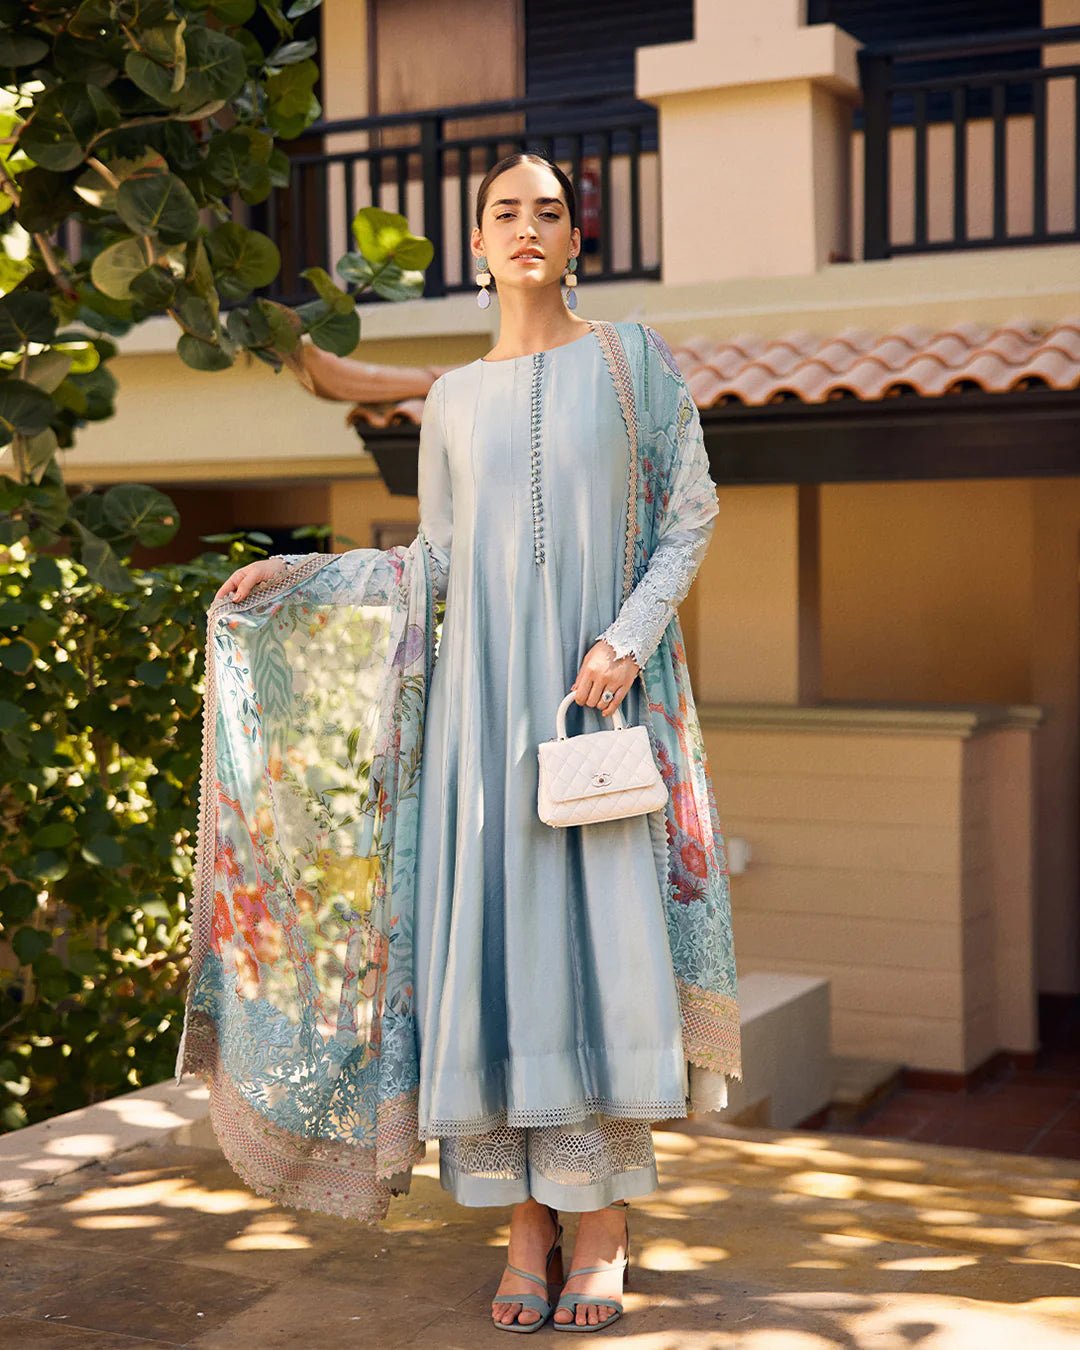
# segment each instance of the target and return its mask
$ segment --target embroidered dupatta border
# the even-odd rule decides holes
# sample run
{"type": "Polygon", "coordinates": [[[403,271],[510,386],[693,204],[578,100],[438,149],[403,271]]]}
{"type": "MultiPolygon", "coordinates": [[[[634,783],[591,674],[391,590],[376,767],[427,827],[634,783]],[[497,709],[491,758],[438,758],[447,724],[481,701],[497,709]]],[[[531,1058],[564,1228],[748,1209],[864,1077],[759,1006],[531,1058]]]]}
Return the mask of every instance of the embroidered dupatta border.
{"type": "MultiPolygon", "coordinates": [[[[735,1079],[742,1078],[740,1014],[737,997],[696,985],[675,973],[682,1020],[684,1050],[688,1064],[735,1079]]],[[[641,534],[641,497],[646,478],[640,461],[645,450],[640,431],[633,369],[617,327],[607,320],[593,324],[616,392],[628,436],[629,466],[622,597],[624,602],[635,583],[634,560],[641,534]]],[[[638,674],[650,714],[650,732],[655,746],[657,721],[663,715],[653,710],[661,701],[657,690],[650,690],[650,669],[656,661],[671,663],[677,685],[686,693],[685,715],[689,731],[700,742],[700,726],[689,688],[689,678],[678,617],[675,613],[656,651],[638,674]]],[[[673,852],[674,827],[673,804],[670,794],[665,810],[667,821],[667,905],[678,903],[670,898],[671,880],[679,868],[673,852]]],[[[722,839],[711,779],[702,748],[701,755],[713,839],[722,839]]],[[[648,350],[643,365],[643,394],[648,401],[648,350]]],[[[644,325],[637,324],[643,343],[649,342],[644,325]]],[[[716,850],[706,850],[716,866],[716,850]]]]}

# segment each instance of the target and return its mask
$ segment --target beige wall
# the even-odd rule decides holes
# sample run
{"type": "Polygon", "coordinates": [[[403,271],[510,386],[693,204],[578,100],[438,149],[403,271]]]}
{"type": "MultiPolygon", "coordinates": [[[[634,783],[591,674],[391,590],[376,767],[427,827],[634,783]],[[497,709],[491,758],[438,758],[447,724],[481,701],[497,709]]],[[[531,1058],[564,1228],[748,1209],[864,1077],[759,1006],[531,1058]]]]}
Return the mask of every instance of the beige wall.
{"type": "Polygon", "coordinates": [[[826,699],[1025,702],[1031,699],[1031,631],[1033,536],[1030,483],[1020,480],[828,484],[821,487],[822,689],[826,699]]]}
{"type": "Polygon", "coordinates": [[[1040,989],[1065,993],[1077,991],[1080,942],[1077,895],[1080,806],[1077,789],[1080,711],[1080,593],[1080,481],[1073,479],[827,485],[822,488],[821,535],[822,688],[825,699],[904,700],[931,703],[978,701],[1035,703],[1044,709],[1046,722],[1039,736],[1036,790],[1040,844],[1038,854],[1038,940],[1040,989]]]}
{"type": "Polygon", "coordinates": [[[723,830],[750,842],[752,857],[746,872],[732,878],[735,943],[740,975],[757,969],[822,974],[829,979],[834,1053],[890,1059],[928,1069],[968,1073],[999,1048],[1027,1051],[1035,1048],[1030,733],[1020,715],[1016,726],[979,729],[970,715],[891,716],[883,709],[860,715],[791,710],[781,719],[764,709],[702,706],[706,743],[723,830]]]}

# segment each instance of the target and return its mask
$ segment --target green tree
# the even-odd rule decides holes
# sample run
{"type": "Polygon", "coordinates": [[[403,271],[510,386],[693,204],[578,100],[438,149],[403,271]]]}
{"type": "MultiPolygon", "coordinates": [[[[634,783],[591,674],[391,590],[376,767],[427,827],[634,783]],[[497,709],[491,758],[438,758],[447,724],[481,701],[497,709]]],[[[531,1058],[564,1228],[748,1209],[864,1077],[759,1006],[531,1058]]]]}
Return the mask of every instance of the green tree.
{"type": "MultiPolygon", "coordinates": [[[[125,585],[110,526],[97,495],[76,498],[69,511],[56,451],[71,448],[79,424],[113,414],[116,388],[106,363],[116,352],[111,339],[151,315],[168,314],[178,325],[177,353],[190,367],[209,372],[227,369],[243,354],[273,366],[299,368],[302,336],[337,355],[352,352],[360,337],[356,298],[369,291],[389,300],[419,295],[433,252],[431,242],[410,232],[404,217],[372,208],[361,210],[352,224],[357,250],[338,260],[339,285],[324,268],[309,268],[313,299],[293,309],[259,295],[277,276],[281,260],[274,240],[236,219],[235,203],[254,206],[289,183],[289,160],[275,140],[299,136],[317,118],[315,41],[296,37],[295,23],[320,4],[315,0],[217,0],[0,0],[0,226],[5,247],[0,269],[0,448],[10,445],[15,479],[40,488],[16,522],[6,522],[8,540],[29,524],[56,540],[63,538],[96,578],[125,585]],[[59,238],[78,242],[65,252],[59,238]]],[[[144,517],[160,508],[159,533],[169,512],[164,498],[147,496],[136,510],[144,517]]]]}
{"type": "Polygon", "coordinates": [[[307,270],[313,297],[293,310],[262,296],[281,263],[275,242],[236,218],[288,184],[289,160],[275,142],[301,134],[319,115],[314,42],[294,27],[320,0],[71,0],[0,0],[0,453],[10,456],[10,472],[0,475],[0,1126],[11,1129],[168,1075],[177,1049],[180,975],[199,768],[202,638],[206,608],[225,575],[260,552],[266,537],[207,539],[228,547],[185,564],[141,570],[130,565],[133,548],[166,545],[180,523],[172,500],[146,484],[71,494],[64,483],[58,452],[73,449],[79,427],[115,412],[114,339],[151,315],[169,314],[178,327],[178,356],[199,371],[224,371],[241,358],[299,371],[302,337],[340,355],[353,351],[359,338],[356,298],[369,291],[389,300],[419,295],[433,248],[399,216],[367,207],[351,222],[356,248],[336,264],[341,285],[322,267],[307,270]]]}

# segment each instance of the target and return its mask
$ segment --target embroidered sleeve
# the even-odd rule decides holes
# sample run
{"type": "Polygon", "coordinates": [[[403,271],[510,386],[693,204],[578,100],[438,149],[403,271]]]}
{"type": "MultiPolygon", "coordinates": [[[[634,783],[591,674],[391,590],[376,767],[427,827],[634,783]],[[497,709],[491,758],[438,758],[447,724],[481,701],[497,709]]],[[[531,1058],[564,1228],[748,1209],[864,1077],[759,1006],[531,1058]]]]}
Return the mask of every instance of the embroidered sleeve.
{"type": "Polygon", "coordinates": [[[617,658],[629,655],[642,667],[654,652],[678,606],[683,601],[702,562],[714,528],[717,511],[716,486],[711,477],[698,410],[669,349],[657,333],[648,330],[652,343],[650,380],[674,380],[674,399],[663,399],[665,425],[652,428],[652,434],[672,442],[671,469],[665,489],[669,501],[658,541],[643,576],[626,598],[615,620],[599,637],[611,645],[617,658]]]}
{"type": "Polygon", "coordinates": [[[613,647],[617,659],[630,654],[638,665],[643,667],[657,647],[672,616],[688,592],[706,551],[715,520],[695,530],[669,532],[652,554],[645,574],[623,604],[615,621],[599,636],[613,647]]]}
{"type": "Polygon", "coordinates": [[[427,549],[435,579],[436,594],[439,599],[445,599],[448,585],[452,534],[452,506],[451,483],[445,427],[445,398],[443,380],[441,376],[432,385],[425,400],[420,429],[418,484],[420,524],[419,534],[427,549]]]}

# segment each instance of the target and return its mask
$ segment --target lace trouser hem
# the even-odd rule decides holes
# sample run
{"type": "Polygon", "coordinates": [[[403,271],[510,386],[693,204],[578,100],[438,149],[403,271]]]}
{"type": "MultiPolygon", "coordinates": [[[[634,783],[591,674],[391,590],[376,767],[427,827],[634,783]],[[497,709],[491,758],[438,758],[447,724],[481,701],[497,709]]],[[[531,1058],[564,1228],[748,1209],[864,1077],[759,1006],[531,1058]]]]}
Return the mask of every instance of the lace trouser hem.
{"type": "Polygon", "coordinates": [[[440,1139],[440,1183],[460,1203],[467,1206],[510,1205],[531,1197],[556,1208],[577,1212],[600,1208],[618,1199],[627,1199],[649,1193],[659,1184],[649,1122],[594,1114],[581,1121],[536,1127],[500,1126],[484,1134],[451,1136],[440,1139]]]}

